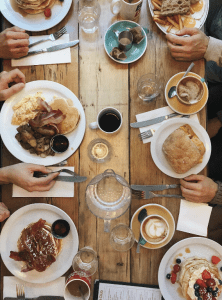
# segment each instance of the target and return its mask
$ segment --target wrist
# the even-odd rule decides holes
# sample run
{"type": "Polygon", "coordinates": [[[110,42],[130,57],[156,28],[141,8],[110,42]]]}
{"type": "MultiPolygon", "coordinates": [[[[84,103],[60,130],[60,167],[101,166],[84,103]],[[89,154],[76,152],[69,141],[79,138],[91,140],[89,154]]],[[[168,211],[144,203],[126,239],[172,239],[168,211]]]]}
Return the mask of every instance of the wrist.
{"type": "Polygon", "coordinates": [[[214,182],[217,184],[217,190],[214,191],[216,191],[215,194],[214,198],[209,202],[212,204],[217,204],[222,205],[222,182],[218,181],[214,182]]]}
{"type": "Polygon", "coordinates": [[[8,184],[10,183],[10,179],[9,170],[10,167],[3,167],[5,168],[0,168],[0,184],[8,184]]]}

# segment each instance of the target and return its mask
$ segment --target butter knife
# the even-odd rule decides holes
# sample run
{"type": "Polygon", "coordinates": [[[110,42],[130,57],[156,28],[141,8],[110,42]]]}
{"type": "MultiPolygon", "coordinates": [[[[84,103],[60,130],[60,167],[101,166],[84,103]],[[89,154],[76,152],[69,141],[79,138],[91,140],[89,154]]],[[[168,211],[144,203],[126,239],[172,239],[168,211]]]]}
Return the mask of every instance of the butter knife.
{"type": "Polygon", "coordinates": [[[163,121],[176,116],[180,116],[179,115],[178,113],[174,113],[164,116],[158,117],[150,120],[138,122],[132,123],[129,125],[134,128],[139,128],[155,124],[162,122],[163,122],[163,121]]]}
{"type": "Polygon", "coordinates": [[[131,185],[131,189],[141,191],[161,191],[163,190],[176,188],[180,186],[181,185],[176,184],[173,184],[169,185],[131,185]]]}
{"type": "Polygon", "coordinates": [[[32,55],[37,54],[48,52],[52,52],[64,49],[70,47],[72,47],[79,43],[79,40],[75,40],[75,41],[68,42],[63,44],[61,44],[47,48],[40,49],[35,51],[29,51],[27,55],[25,57],[32,55]]]}
{"type": "MultiPolygon", "coordinates": [[[[60,296],[38,296],[40,297],[30,298],[25,297],[25,300],[64,300],[64,297],[60,296]]],[[[14,297],[15,298],[11,297],[5,297],[4,300],[18,300],[18,298],[14,297]]]]}
{"type": "Polygon", "coordinates": [[[58,181],[73,182],[83,182],[87,180],[87,177],[83,176],[59,176],[61,175],[58,176],[52,180],[58,181]]]}

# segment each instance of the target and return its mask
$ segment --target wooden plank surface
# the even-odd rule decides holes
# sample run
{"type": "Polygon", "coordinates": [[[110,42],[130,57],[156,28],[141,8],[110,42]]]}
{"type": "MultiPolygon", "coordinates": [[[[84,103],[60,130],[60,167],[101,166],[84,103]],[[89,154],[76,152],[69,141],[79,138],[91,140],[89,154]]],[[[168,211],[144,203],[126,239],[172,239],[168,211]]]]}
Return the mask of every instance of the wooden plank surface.
{"type": "MultiPolygon", "coordinates": [[[[177,62],[171,58],[166,42],[165,36],[152,21],[146,0],[142,6],[142,13],[138,24],[149,28],[150,32],[147,50],[141,59],[129,65],[118,64],[110,59],[105,52],[103,44],[105,32],[111,24],[120,19],[112,15],[110,11],[110,1],[100,1],[101,8],[100,27],[96,33],[90,36],[86,34],[78,27],[77,16],[77,1],[74,1],[68,14],[62,22],[46,32],[51,34],[65,24],[71,40],[80,38],[79,48],[71,48],[72,60],[71,64],[24,67],[19,68],[26,76],[27,82],[35,80],[51,80],[62,84],[74,92],[82,104],[86,115],[86,130],[84,138],[79,148],[68,160],[69,166],[74,166],[76,171],[89,178],[85,183],[75,184],[75,198],[34,198],[24,199],[20,198],[12,199],[11,185],[3,186],[2,198],[12,213],[25,205],[32,203],[49,203],[57,206],[65,211],[73,220],[78,230],[80,247],[90,246],[97,251],[99,259],[99,271],[92,277],[106,280],[123,281],[137,283],[157,284],[158,266],[165,252],[176,242],[191,235],[177,231],[171,242],[166,246],[157,250],[149,250],[141,247],[141,253],[136,255],[136,244],[128,252],[118,252],[113,250],[109,243],[109,234],[104,232],[103,220],[97,218],[89,211],[85,202],[85,193],[86,187],[90,180],[107,169],[112,169],[132,184],[143,184],[178,183],[178,181],[164,174],[157,168],[152,160],[150,152],[150,144],[142,144],[138,139],[138,130],[130,129],[129,123],[135,121],[135,115],[147,111],[166,106],[163,91],[161,96],[155,101],[151,103],[145,103],[138,97],[136,87],[138,79],[146,73],[156,73],[164,87],[170,77],[178,72],[187,70],[189,63],[177,62]],[[105,135],[101,131],[89,129],[88,125],[95,120],[98,113],[101,109],[108,106],[116,107],[123,114],[123,125],[119,133],[115,135],[105,135]],[[113,155],[109,162],[102,164],[97,164],[88,159],[87,148],[92,139],[99,138],[107,139],[113,147],[113,155]]],[[[166,199],[162,198],[146,200],[140,200],[133,198],[130,209],[121,217],[111,222],[111,229],[120,222],[129,225],[131,217],[138,208],[147,203],[158,203],[169,209],[177,222],[179,207],[179,199],[166,199]]],[[[16,163],[16,159],[3,146],[2,161],[4,166],[16,163]]],[[[204,61],[198,61],[192,71],[204,76],[204,61]]],[[[3,276],[10,274],[1,261],[1,289],[3,276]]],[[[4,60],[3,65],[5,71],[11,70],[10,60],[4,60]]],[[[205,109],[199,115],[201,123],[205,127],[205,109]]],[[[11,26],[5,20],[4,27],[11,26]]],[[[179,189],[174,191],[179,194],[179,189]]],[[[47,33],[43,32],[34,35],[47,33]]]]}

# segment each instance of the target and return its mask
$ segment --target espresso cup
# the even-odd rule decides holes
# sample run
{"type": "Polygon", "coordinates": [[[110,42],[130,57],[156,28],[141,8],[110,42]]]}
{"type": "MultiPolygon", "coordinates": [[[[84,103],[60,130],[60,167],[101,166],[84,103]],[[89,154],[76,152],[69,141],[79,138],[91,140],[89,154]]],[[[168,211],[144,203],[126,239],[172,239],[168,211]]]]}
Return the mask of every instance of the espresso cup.
{"type": "Polygon", "coordinates": [[[81,271],[75,271],[69,275],[66,281],[64,293],[64,296],[65,300],[78,300],[83,298],[81,296],[83,295],[85,300],[88,300],[90,296],[91,277],[85,272],[81,271]]]}
{"type": "Polygon", "coordinates": [[[115,15],[120,14],[120,15],[123,19],[130,20],[134,20],[138,18],[140,14],[142,4],[142,0],[131,0],[133,1],[127,0],[112,0],[111,7],[110,5],[111,12],[115,15]]]}
{"type": "Polygon", "coordinates": [[[162,243],[168,238],[169,232],[169,225],[165,218],[159,215],[150,215],[145,218],[141,224],[140,229],[141,234],[142,236],[148,243],[153,244],[158,244],[162,243]]]}
{"type": "Polygon", "coordinates": [[[126,52],[127,51],[131,49],[133,41],[133,36],[131,32],[127,31],[122,31],[118,36],[119,48],[124,51],[126,52]]]}
{"type": "Polygon", "coordinates": [[[120,112],[116,109],[112,107],[106,107],[99,112],[97,116],[97,121],[95,122],[90,123],[89,126],[92,129],[99,129],[105,133],[110,134],[116,133],[121,128],[122,124],[122,116],[120,112]]]}

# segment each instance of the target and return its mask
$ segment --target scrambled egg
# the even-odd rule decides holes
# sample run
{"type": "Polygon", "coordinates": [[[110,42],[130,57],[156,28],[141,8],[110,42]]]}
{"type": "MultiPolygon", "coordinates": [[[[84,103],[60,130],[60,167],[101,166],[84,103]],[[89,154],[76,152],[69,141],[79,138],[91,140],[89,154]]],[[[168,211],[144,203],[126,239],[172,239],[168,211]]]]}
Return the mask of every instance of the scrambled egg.
{"type": "Polygon", "coordinates": [[[43,97],[41,92],[38,92],[34,95],[28,95],[25,97],[15,105],[13,107],[14,112],[11,123],[13,125],[22,125],[27,124],[29,120],[34,119],[37,114],[37,111],[34,110],[36,110],[40,107],[39,106],[37,102],[37,98],[40,97],[44,100],[46,99],[43,97]]]}

